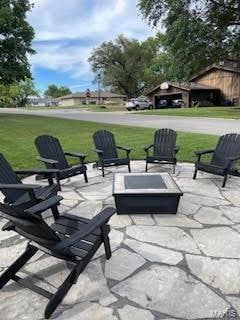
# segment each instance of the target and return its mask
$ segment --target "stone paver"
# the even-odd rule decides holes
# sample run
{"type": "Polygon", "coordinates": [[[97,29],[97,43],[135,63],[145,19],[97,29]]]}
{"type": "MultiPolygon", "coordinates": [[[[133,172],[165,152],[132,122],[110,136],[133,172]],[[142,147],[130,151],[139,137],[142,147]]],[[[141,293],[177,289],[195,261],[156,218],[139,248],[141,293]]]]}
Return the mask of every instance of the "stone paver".
{"type": "Polygon", "coordinates": [[[153,219],[152,219],[150,215],[132,215],[131,217],[133,221],[136,225],[154,225],[155,223],[153,219]]]}
{"type": "Polygon", "coordinates": [[[232,203],[232,204],[236,206],[240,206],[240,191],[238,189],[240,188],[237,188],[237,191],[236,189],[228,190],[222,192],[226,199],[232,203]]]}
{"type": "Polygon", "coordinates": [[[179,202],[178,212],[187,215],[192,215],[196,213],[201,207],[201,205],[199,204],[194,203],[190,201],[184,196],[185,197],[181,197],[180,204],[179,202]]]}
{"type": "Polygon", "coordinates": [[[157,222],[159,226],[172,226],[188,228],[202,228],[201,222],[200,224],[199,222],[192,220],[194,219],[190,219],[184,215],[180,214],[176,215],[178,216],[170,215],[165,215],[161,216],[159,215],[155,215],[155,219],[157,222]]]}
{"type": "MultiPolygon", "coordinates": [[[[240,298],[238,297],[230,296],[228,297],[227,298],[227,299],[232,305],[235,309],[238,315],[240,315],[240,298]]],[[[231,316],[236,315],[235,313],[231,316]]],[[[236,316],[235,317],[236,319],[236,316]]]]}
{"type": "Polygon", "coordinates": [[[240,223],[240,214],[239,207],[225,206],[220,206],[220,209],[225,216],[233,222],[238,223],[240,223]]]}
{"type": "Polygon", "coordinates": [[[230,205],[230,203],[229,201],[217,198],[204,196],[190,193],[185,193],[182,198],[183,199],[188,202],[196,204],[202,206],[209,206],[214,207],[219,206],[230,205]]]}
{"type": "Polygon", "coordinates": [[[187,178],[179,178],[177,182],[179,186],[183,192],[193,193],[199,195],[210,197],[213,197],[223,199],[223,197],[220,192],[217,186],[209,179],[201,179],[195,180],[187,178]]]}
{"type": "Polygon", "coordinates": [[[195,240],[199,245],[199,247],[206,255],[214,257],[240,258],[240,252],[239,248],[240,242],[240,234],[236,231],[232,230],[231,228],[225,227],[214,227],[209,229],[199,230],[192,230],[191,232],[195,240]]]}
{"type": "Polygon", "coordinates": [[[217,310],[224,312],[229,308],[229,304],[211,290],[205,285],[188,275],[180,269],[175,267],[153,265],[146,270],[142,271],[130,278],[114,286],[112,290],[121,296],[125,297],[143,307],[173,316],[180,317],[184,319],[195,319],[212,317],[214,311],[217,310]]]}
{"type": "Polygon", "coordinates": [[[184,251],[192,253],[200,253],[198,248],[192,237],[179,228],[173,227],[146,226],[131,226],[126,228],[126,232],[127,236],[131,237],[137,240],[158,245],[164,247],[181,251],[184,251]]]}
{"type": "Polygon", "coordinates": [[[142,320],[154,320],[154,317],[150,311],[149,311],[127,305],[123,308],[118,310],[119,315],[121,320],[142,320]]]}
{"type": "Polygon", "coordinates": [[[202,280],[206,283],[212,286],[221,290],[225,294],[239,294],[240,284],[240,261],[233,259],[215,259],[207,257],[196,256],[192,255],[187,255],[186,257],[188,265],[192,273],[202,280]]]}
{"type": "MultiPolygon", "coordinates": [[[[221,177],[199,172],[198,179],[192,181],[193,165],[188,163],[179,163],[173,177],[185,193],[180,202],[177,215],[114,215],[109,222],[111,227],[110,240],[112,251],[112,258],[106,262],[104,248],[100,248],[56,311],[52,317],[57,320],[136,320],[159,320],[216,319],[216,314],[222,315],[227,311],[235,310],[240,314],[240,193],[240,179],[236,178],[230,179],[225,189],[221,188],[221,177]]],[[[107,169],[105,178],[101,178],[101,172],[88,164],[89,184],[85,183],[82,176],[64,180],[62,190],[63,200],[60,207],[61,214],[65,212],[92,219],[105,205],[115,205],[112,195],[112,181],[114,172],[127,172],[125,167],[107,169]]],[[[3,320],[44,320],[44,310],[48,300],[10,282],[0,293],[0,318],[4,315],[3,320]]],[[[65,262],[38,252],[20,272],[23,277],[29,276],[40,286],[54,293],[69,273],[69,267],[65,262]]],[[[23,252],[27,242],[13,232],[0,232],[0,274],[23,252]]],[[[144,172],[145,166],[144,161],[132,161],[132,172],[144,172]]],[[[171,172],[171,166],[150,165],[150,172],[171,172]]],[[[52,220],[52,215],[49,210],[44,216],[49,224],[52,220]]],[[[35,177],[27,177],[26,182],[36,184],[35,177]]],[[[0,218],[0,227],[4,226],[5,220],[0,218]]]]}
{"type": "Polygon", "coordinates": [[[65,319],[72,320],[113,320],[113,312],[111,308],[107,308],[102,306],[95,303],[91,303],[85,302],[86,303],[79,304],[75,306],[71,309],[63,313],[62,316],[58,317],[59,320],[67,320],[65,319]]]}
{"type": "Polygon", "coordinates": [[[152,245],[138,241],[127,239],[124,243],[133,250],[146,259],[152,262],[160,262],[172,265],[176,265],[177,264],[183,259],[183,255],[181,253],[152,245]]]}
{"type": "Polygon", "coordinates": [[[135,253],[133,253],[125,249],[119,249],[113,253],[112,258],[106,262],[105,269],[105,274],[107,278],[117,280],[122,280],[127,277],[135,271],[145,263],[145,259],[135,253]]]}
{"type": "MultiPolygon", "coordinates": [[[[224,225],[231,225],[234,223],[226,217],[224,215],[225,211],[222,211],[218,209],[210,207],[203,207],[195,214],[194,218],[198,221],[203,224],[224,225]]],[[[224,207],[227,208],[227,207],[228,206],[224,207]]]]}

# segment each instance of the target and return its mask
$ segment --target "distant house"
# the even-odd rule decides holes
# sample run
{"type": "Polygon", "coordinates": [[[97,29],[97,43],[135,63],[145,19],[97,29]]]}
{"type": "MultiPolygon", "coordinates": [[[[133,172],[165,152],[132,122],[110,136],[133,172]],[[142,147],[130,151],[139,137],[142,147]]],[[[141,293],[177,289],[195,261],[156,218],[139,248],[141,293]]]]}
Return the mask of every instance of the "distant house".
{"type": "Polygon", "coordinates": [[[192,77],[189,81],[196,83],[200,85],[206,85],[220,90],[220,102],[224,104],[224,100],[229,100],[234,105],[240,105],[240,61],[232,60],[224,60],[217,63],[213,64],[208,67],[192,77]]]}
{"type": "Polygon", "coordinates": [[[182,106],[189,107],[201,102],[207,104],[222,105],[229,104],[236,105],[240,105],[240,61],[229,60],[225,60],[211,65],[194,76],[187,82],[182,83],[170,82],[164,82],[147,93],[148,98],[152,101],[154,107],[161,107],[161,105],[171,107],[175,105],[175,101],[182,101],[182,106]]]}
{"type": "Polygon", "coordinates": [[[209,86],[196,84],[197,83],[186,82],[182,83],[168,82],[164,82],[147,93],[148,98],[152,101],[153,106],[156,108],[161,108],[161,106],[168,107],[174,107],[177,101],[181,101],[182,106],[189,107],[193,105],[197,101],[207,100],[208,101],[213,101],[218,105],[219,93],[219,89],[213,88],[209,86]]]}
{"type": "MultiPolygon", "coordinates": [[[[95,92],[91,92],[90,97],[86,97],[86,92],[78,92],[64,96],[63,96],[59,98],[58,99],[59,106],[72,106],[80,104],[87,104],[85,103],[92,104],[97,104],[99,99],[98,92],[94,91],[95,92]]],[[[108,92],[101,91],[100,94],[100,104],[121,103],[126,99],[125,95],[108,92]]]]}
{"type": "Polygon", "coordinates": [[[31,96],[29,97],[28,98],[28,103],[27,101],[28,106],[37,107],[42,107],[57,106],[58,104],[58,100],[54,98],[48,97],[43,97],[31,96]]]}

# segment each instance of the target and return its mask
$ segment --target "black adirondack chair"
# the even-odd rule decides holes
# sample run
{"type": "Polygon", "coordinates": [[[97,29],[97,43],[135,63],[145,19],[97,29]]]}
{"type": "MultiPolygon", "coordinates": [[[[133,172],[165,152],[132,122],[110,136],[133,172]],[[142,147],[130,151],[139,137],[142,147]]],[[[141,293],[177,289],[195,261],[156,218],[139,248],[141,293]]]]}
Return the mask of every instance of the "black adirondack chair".
{"type": "Polygon", "coordinates": [[[95,132],[93,136],[94,143],[96,148],[93,149],[98,155],[97,167],[101,166],[102,171],[102,175],[104,178],[104,167],[114,166],[127,165],[128,167],[129,172],[131,172],[129,155],[131,151],[131,148],[125,147],[120,146],[116,145],[114,135],[110,132],[105,130],[101,130],[96,132],[95,132]],[[126,157],[121,159],[118,155],[118,149],[126,152],[126,157]]]}
{"type": "MultiPolygon", "coordinates": [[[[10,164],[6,159],[3,154],[0,154],[0,190],[5,197],[4,202],[10,204],[15,207],[15,206],[19,207],[23,209],[29,208],[57,194],[59,190],[59,186],[53,183],[53,178],[58,174],[58,170],[54,169],[29,169],[14,171],[10,164]],[[49,184],[50,185],[46,186],[23,184],[18,174],[22,175],[43,174],[49,180],[49,184]]],[[[59,215],[57,205],[51,208],[54,217],[57,218],[59,215]]]]}
{"type": "MultiPolygon", "coordinates": [[[[64,152],[60,143],[58,139],[54,137],[46,135],[41,135],[43,136],[38,136],[35,140],[35,144],[40,156],[37,160],[44,162],[47,168],[53,168],[59,170],[58,181],[60,187],[60,180],[72,177],[83,173],[86,184],[88,182],[87,173],[87,169],[84,162],[86,155],[82,153],[72,152],[64,152]],[[77,157],[80,161],[79,165],[70,166],[66,158],[66,156],[77,157]]],[[[39,180],[43,177],[39,176],[39,180]]]]}
{"type": "Polygon", "coordinates": [[[225,187],[228,175],[240,176],[240,172],[234,167],[234,162],[240,159],[240,134],[233,133],[231,134],[227,134],[220,137],[217,144],[216,149],[195,151],[197,157],[197,161],[195,164],[195,169],[193,179],[197,177],[198,170],[217,175],[224,176],[223,180],[222,187],[225,187]],[[212,154],[212,157],[210,163],[205,163],[201,161],[201,157],[207,154],[212,154]]]}
{"type": "Polygon", "coordinates": [[[42,216],[42,212],[61,201],[62,197],[56,196],[43,202],[39,205],[25,210],[5,204],[0,204],[0,215],[10,221],[3,227],[3,231],[8,231],[13,230],[30,241],[27,245],[25,251],[0,277],[0,289],[2,289],[11,279],[39,294],[49,299],[49,301],[45,309],[45,318],[49,318],[63,299],[72,286],[77,282],[79,276],[83,271],[100,246],[104,244],[107,259],[111,258],[111,252],[108,235],[110,231],[110,227],[107,223],[111,216],[115,213],[115,209],[110,207],[106,208],[91,220],[90,220],[67,214],[60,216],[51,226],[46,223],[42,216]],[[34,283],[30,282],[27,278],[23,279],[16,274],[33,256],[38,250],[72,264],[74,266],[65,280],[54,294],[45,290],[34,283]]]}
{"type": "Polygon", "coordinates": [[[160,129],[155,132],[154,137],[154,143],[147,146],[144,149],[146,153],[146,173],[148,170],[148,163],[153,163],[173,164],[173,173],[175,173],[175,167],[177,162],[176,155],[180,148],[176,145],[177,134],[174,130],[170,129],[160,129]],[[149,155],[149,149],[153,149],[152,155],[149,155]]]}

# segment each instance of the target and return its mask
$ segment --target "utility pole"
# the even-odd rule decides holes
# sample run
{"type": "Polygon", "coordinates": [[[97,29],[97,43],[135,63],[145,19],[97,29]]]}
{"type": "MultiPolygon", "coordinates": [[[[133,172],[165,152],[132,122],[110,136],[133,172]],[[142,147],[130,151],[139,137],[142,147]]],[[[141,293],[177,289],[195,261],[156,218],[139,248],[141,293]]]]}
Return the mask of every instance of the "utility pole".
{"type": "Polygon", "coordinates": [[[100,89],[100,83],[101,75],[100,72],[97,76],[98,88],[98,105],[100,105],[101,94],[100,89]]]}

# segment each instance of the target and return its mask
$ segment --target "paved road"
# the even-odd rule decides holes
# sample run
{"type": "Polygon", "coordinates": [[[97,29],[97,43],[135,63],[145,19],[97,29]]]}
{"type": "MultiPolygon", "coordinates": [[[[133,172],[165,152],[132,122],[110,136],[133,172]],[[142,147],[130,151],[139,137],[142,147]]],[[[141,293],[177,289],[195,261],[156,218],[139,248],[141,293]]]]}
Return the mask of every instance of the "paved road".
{"type": "Polygon", "coordinates": [[[180,131],[211,134],[219,135],[232,132],[236,132],[240,133],[240,120],[204,118],[198,118],[167,116],[138,115],[129,113],[117,112],[107,113],[95,112],[91,112],[79,110],[33,110],[11,109],[0,109],[0,113],[19,113],[63,118],[68,119],[80,120],[124,125],[141,127],[158,128],[168,127],[180,131]]]}

